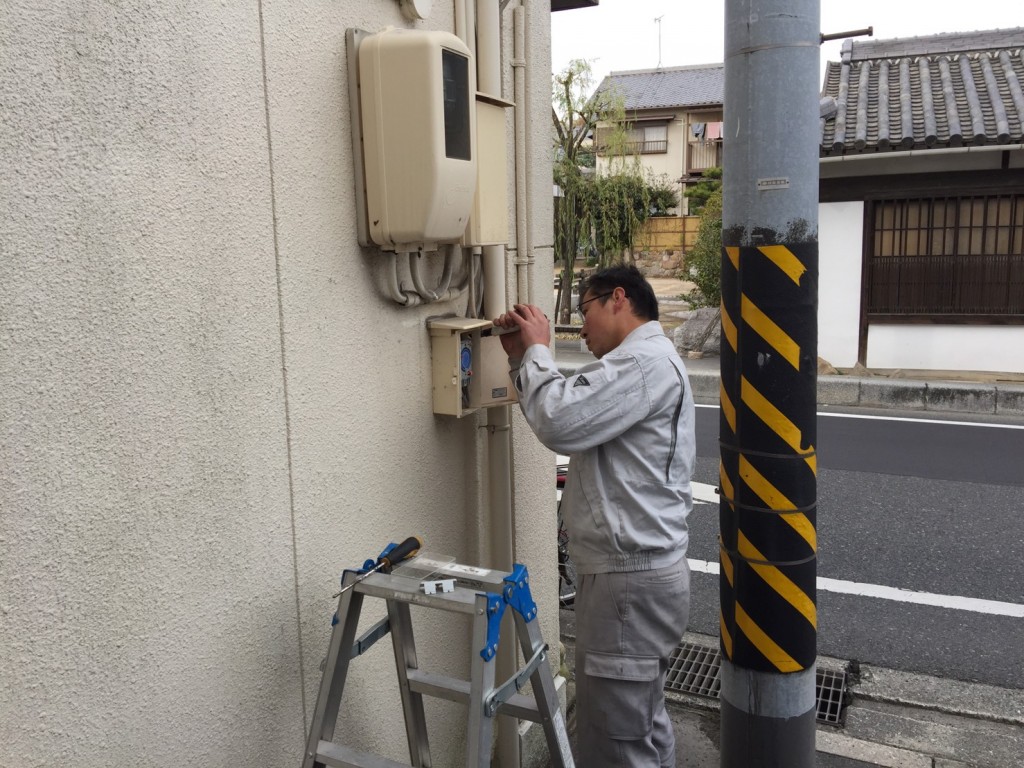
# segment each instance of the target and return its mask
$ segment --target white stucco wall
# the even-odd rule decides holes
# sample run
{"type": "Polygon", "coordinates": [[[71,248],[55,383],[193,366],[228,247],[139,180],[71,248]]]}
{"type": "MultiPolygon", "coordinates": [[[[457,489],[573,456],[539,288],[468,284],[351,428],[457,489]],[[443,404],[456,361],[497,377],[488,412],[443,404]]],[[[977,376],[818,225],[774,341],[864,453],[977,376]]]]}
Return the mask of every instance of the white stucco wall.
{"type": "Polygon", "coordinates": [[[856,364],[858,353],[858,334],[861,302],[860,291],[862,268],[863,215],[864,205],[861,201],[860,202],[828,203],[819,205],[819,262],[818,355],[837,367],[850,367],[856,364]]]}
{"type": "MultiPolygon", "coordinates": [[[[344,35],[348,27],[376,30],[388,25],[453,30],[452,8],[435,4],[431,19],[411,25],[391,0],[201,4],[174,1],[142,4],[20,4],[4,9],[0,33],[0,531],[0,766],[205,766],[298,764],[315,699],[339,573],[411,533],[424,535],[428,548],[484,565],[490,557],[484,416],[455,421],[431,413],[427,316],[465,310],[465,300],[406,310],[384,298],[384,258],[356,244],[344,35]]],[[[546,639],[557,644],[552,460],[513,411],[516,559],[530,566],[546,639]]],[[[528,180],[537,285],[551,285],[549,9],[527,3],[531,161],[528,180]]],[[[391,652],[387,641],[354,664],[338,735],[353,746],[408,759],[391,652]]],[[[468,626],[413,611],[422,666],[461,674],[468,655],[468,626]]],[[[429,704],[435,765],[456,764],[463,748],[464,712],[454,704],[429,704]]],[[[503,15],[506,62],[511,56],[511,3],[503,15]]],[[[505,66],[506,96],[511,99],[511,68],[505,66]]]]}
{"type": "Polygon", "coordinates": [[[1024,328],[1017,326],[990,326],[981,328],[973,326],[874,325],[869,326],[867,365],[872,368],[891,369],[895,368],[958,371],[1024,372],[1024,328]]]}

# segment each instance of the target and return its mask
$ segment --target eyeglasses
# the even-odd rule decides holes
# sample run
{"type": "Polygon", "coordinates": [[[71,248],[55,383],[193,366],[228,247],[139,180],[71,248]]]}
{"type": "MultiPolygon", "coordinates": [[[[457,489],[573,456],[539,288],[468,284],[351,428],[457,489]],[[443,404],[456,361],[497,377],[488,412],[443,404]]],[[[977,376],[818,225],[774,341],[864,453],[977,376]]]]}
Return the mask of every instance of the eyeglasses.
{"type": "Polygon", "coordinates": [[[587,304],[593,301],[607,297],[613,294],[615,290],[594,296],[581,302],[577,306],[576,311],[580,318],[584,321],[586,320],[586,312],[584,312],[583,307],[587,304]]]}

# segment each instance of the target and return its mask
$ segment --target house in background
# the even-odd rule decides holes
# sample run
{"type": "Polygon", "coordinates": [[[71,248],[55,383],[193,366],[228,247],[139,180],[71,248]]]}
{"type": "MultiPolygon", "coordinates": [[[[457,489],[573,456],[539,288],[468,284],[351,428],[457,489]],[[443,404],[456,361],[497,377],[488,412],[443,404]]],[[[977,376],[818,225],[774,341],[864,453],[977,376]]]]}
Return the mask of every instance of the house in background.
{"type": "Polygon", "coordinates": [[[1024,28],[844,43],[840,62],[828,62],[822,95],[819,242],[820,249],[819,354],[840,368],[860,362],[871,368],[1003,371],[1024,372],[1024,28]]]}
{"type": "Polygon", "coordinates": [[[629,126],[629,133],[624,147],[610,147],[606,141],[610,127],[598,124],[595,137],[598,173],[609,167],[612,152],[639,155],[643,168],[653,176],[680,185],[681,214],[686,213],[686,200],[683,194],[687,186],[700,180],[707,169],[721,166],[724,86],[724,64],[708,64],[692,66],[613,72],[604,78],[596,91],[611,91],[622,98],[629,126]]]}

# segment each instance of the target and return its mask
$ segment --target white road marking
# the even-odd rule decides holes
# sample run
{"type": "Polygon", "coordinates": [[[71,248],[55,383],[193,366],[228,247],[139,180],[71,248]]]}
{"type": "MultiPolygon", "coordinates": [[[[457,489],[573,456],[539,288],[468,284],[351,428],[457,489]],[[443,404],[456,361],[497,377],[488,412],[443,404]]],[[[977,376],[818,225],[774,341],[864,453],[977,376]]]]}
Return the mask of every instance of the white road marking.
{"type": "MultiPolygon", "coordinates": [[[[900,602],[934,606],[941,608],[1017,618],[1024,618],[1024,605],[998,601],[914,591],[900,588],[835,579],[823,577],[817,577],[817,590],[822,591],[856,595],[900,602]]],[[[720,571],[719,563],[693,559],[689,559],[690,570],[713,575],[718,575],[720,571]]]]}
{"type": "MultiPolygon", "coordinates": [[[[1024,605],[975,598],[920,592],[900,588],[821,577],[817,578],[817,589],[822,591],[876,598],[986,614],[1007,616],[1015,618],[1024,618],[1024,605]]],[[[691,483],[694,502],[701,503],[717,504],[719,500],[715,485],[695,482],[691,483]]],[[[689,559],[691,570],[717,576],[720,571],[719,563],[693,559],[689,559]]]]}
{"type": "Polygon", "coordinates": [[[719,496],[714,485],[691,481],[691,486],[694,502],[701,503],[712,503],[717,504],[719,501],[719,496]]]}
{"type": "MultiPolygon", "coordinates": [[[[1024,425],[995,423],[958,421],[939,419],[932,419],[863,414],[858,414],[823,412],[818,411],[817,415],[822,417],[903,422],[937,424],[952,426],[965,426],[1024,430],[1024,425]]],[[[714,404],[694,404],[698,408],[712,408],[717,409],[721,406],[714,404]]]]}

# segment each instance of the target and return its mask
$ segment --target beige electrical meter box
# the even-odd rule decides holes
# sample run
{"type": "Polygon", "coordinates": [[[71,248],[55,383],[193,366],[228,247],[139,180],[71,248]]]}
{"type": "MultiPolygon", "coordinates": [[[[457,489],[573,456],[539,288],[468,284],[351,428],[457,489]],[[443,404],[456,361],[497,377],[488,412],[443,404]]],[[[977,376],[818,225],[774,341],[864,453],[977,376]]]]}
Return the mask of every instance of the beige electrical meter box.
{"type": "Polygon", "coordinates": [[[479,409],[517,402],[517,395],[509,375],[508,358],[490,321],[470,318],[448,317],[427,319],[431,339],[433,406],[434,413],[462,417],[479,409]]]}
{"type": "Polygon", "coordinates": [[[376,34],[364,35],[358,40],[358,74],[368,239],[386,250],[433,250],[439,243],[456,243],[463,237],[472,211],[477,180],[475,84],[475,65],[470,51],[460,39],[449,32],[390,28],[376,34]]]}

